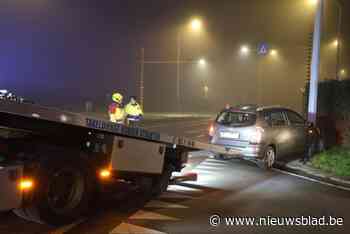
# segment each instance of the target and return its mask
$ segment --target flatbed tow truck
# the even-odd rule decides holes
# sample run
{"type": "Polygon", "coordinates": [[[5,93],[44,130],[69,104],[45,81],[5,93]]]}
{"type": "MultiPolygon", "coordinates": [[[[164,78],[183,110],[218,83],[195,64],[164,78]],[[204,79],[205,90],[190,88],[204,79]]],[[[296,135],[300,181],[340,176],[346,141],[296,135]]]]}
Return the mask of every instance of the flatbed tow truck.
{"type": "MultiPolygon", "coordinates": [[[[31,221],[53,225],[59,225],[71,222],[85,215],[95,200],[96,195],[102,192],[109,180],[116,180],[133,184],[143,192],[156,197],[166,190],[172,176],[172,172],[180,172],[185,167],[188,160],[188,152],[202,150],[229,155],[239,155],[238,151],[223,147],[199,142],[183,137],[175,137],[139,128],[129,127],[93,117],[19,101],[0,99],[0,211],[12,210],[16,215],[31,221]]],[[[186,180],[186,175],[177,177],[181,180],[186,180]]]]}

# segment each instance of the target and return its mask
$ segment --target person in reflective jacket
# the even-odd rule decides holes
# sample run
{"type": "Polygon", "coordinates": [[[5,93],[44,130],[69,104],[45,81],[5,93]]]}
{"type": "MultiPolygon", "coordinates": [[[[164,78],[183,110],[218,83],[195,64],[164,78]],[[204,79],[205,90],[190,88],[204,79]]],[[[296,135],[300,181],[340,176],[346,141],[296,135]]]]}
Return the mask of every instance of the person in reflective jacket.
{"type": "Polygon", "coordinates": [[[111,122],[117,123],[120,124],[125,124],[125,112],[122,104],[123,96],[119,93],[114,93],[112,96],[113,103],[110,104],[108,110],[109,117],[111,122]]]}
{"type": "Polygon", "coordinates": [[[130,126],[135,126],[137,122],[139,122],[142,120],[143,116],[143,114],[142,107],[137,103],[136,98],[135,96],[131,96],[130,99],[129,103],[125,106],[125,111],[127,120],[127,124],[130,126]]]}

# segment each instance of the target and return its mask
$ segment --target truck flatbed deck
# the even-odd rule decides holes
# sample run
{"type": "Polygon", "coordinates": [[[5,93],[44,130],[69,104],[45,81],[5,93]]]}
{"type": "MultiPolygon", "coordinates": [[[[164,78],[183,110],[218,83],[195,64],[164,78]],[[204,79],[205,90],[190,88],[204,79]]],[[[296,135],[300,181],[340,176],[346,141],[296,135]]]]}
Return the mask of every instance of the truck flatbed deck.
{"type": "Polygon", "coordinates": [[[124,181],[134,184],[146,192],[157,195],[166,190],[173,172],[180,172],[186,166],[189,151],[203,150],[221,154],[237,156],[240,152],[229,148],[200,142],[184,137],[172,136],[140,128],[129,127],[93,117],[32,104],[0,99],[0,183],[0,210],[7,210],[12,209],[19,216],[32,221],[49,223],[54,225],[70,222],[84,214],[89,207],[89,203],[105,184],[106,180],[113,179],[124,181]]]}

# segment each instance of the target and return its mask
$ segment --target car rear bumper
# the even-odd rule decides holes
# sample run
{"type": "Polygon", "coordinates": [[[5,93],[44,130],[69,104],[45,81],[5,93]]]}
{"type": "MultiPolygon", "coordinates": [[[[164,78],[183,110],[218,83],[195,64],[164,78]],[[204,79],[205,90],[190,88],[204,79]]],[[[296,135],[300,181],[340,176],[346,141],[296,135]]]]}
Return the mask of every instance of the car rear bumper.
{"type": "Polygon", "coordinates": [[[264,146],[262,145],[257,144],[257,145],[250,144],[237,146],[233,145],[223,144],[219,142],[220,143],[217,143],[213,141],[210,142],[213,144],[223,146],[227,149],[227,151],[233,150],[238,151],[240,152],[240,156],[244,158],[251,159],[259,159],[263,158],[264,152],[264,146]]]}

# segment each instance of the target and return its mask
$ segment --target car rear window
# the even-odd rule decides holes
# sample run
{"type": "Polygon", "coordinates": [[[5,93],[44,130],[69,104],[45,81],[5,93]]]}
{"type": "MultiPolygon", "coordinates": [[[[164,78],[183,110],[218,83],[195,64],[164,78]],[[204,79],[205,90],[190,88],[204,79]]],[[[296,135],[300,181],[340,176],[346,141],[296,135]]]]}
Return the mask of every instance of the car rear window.
{"type": "Polygon", "coordinates": [[[256,114],[251,113],[241,112],[223,111],[225,112],[220,113],[217,118],[216,121],[218,124],[229,126],[247,126],[254,125],[256,121],[256,114]]]}

